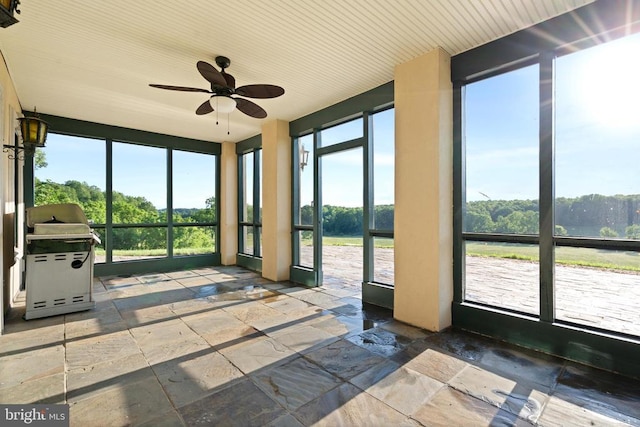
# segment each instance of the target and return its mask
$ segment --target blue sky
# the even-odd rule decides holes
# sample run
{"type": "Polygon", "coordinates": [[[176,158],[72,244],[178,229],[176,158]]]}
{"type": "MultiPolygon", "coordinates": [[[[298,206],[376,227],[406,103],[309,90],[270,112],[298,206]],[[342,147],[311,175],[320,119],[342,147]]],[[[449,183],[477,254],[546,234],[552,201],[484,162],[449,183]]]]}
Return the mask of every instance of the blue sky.
{"type": "MultiPolygon", "coordinates": [[[[143,196],[159,208],[166,208],[166,150],[123,143],[113,143],[113,190],[132,196],[143,196]]],[[[106,146],[104,141],[50,134],[47,139],[47,145],[44,149],[48,166],[36,171],[36,176],[41,180],[49,179],[55,182],[64,182],[68,180],[79,180],[105,189],[105,158],[106,146]]],[[[215,157],[211,155],[174,151],[173,173],[175,178],[173,184],[174,208],[204,208],[206,199],[214,195],[215,183],[215,157]]]]}
{"type": "MultiPolygon", "coordinates": [[[[559,58],[556,63],[556,197],[573,197],[595,193],[607,195],[640,193],[640,81],[640,33],[626,38],[559,58]]],[[[466,89],[467,200],[504,199],[538,199],[538,66],[534,65],[468,85],[466,89]]],[[[144,196],[160,209],[166,207],[166,163],[164,150],[115,142],[113,188],[128,195],[144,196]]],[[[50,134],[45,150],[49,167],[35,171],[38,178],[61,182],[74,178],[105,189],[105,142],[50,134]]],[[[362,148],[323,156],[323,203],[344,206],[362,206],[362,148]]],[[[174,207],[204,207],[204,201],[213,194],[215,171],[213,156],[174,152],[174,202],[174,207]]],[[[394,191],[393,140],[394,136],[393,109],[374,115],[374,179],[376,204],[393,204],[394,191]]],[[[361,121],[354,121],[322,132],[323,146],[362,136],[361,121]]],[[[301,174],[302,204],[310,204],[313,197],[313,140],[310,135],[301,139],[307,149],[311,151],[309,164],[301,174]]]]}
{"type": "MultiPolygon", "coordinates": [[[[556,62],[556,197],[573,197],[595,193],[607,195],[624,194],[640,194],[640,84],[636,78],[640,73],[640,34],[559,58],[556,62]]],[[[468,85],[466,89],[467,200],[500,199],[538,199],[538,67],[535,65],[468,85]]]]}

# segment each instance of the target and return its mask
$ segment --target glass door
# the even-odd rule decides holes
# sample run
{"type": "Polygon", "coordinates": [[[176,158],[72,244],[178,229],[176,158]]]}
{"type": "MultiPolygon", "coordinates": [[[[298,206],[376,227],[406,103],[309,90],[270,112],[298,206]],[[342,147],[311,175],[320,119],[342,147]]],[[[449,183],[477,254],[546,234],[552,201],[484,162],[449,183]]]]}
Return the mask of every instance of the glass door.
{"type": "Polygon", "coordinates": [[[360,293],[363,278],[363,148],[359,147],[332,152],[319,156],[320,171],[319,202],[320,211],[317,217],[321,218],[316,250],[316,260],[319,273],[319,284],[328,287],[348,288],[360,293]]]}

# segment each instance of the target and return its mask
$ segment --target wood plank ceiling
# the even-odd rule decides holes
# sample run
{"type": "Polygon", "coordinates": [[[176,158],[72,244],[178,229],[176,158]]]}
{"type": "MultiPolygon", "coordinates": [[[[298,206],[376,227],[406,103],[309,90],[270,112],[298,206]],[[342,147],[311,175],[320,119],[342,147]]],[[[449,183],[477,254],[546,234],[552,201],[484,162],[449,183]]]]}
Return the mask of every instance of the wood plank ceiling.
{"type": "Polygon", "coordinates": [[[256,100],[269,114],[267,120],[275,118],[290,121],[393,80],[394,65],[408,61],[439,46],[453,55],[586,4],[593,0],[285,0],[270,1],[254,0],[172,2],[152,0],[75,1],[71,0],[39,1],[22,1],[18,24],[0,30],[0,47],[24,110],[32,110],[36,105],[39,112],[125,127],[212,141],[239,141],[259,133],[264,121],[248,117],[236,110],[229,115],[229,136],[225,114],[217,127],[215,113],[197,117],[193,111],[207,98],[207,94],[165,91],[148,87],[149,83],[209,88],[194,66],[199,59],[214,64],[215,55],[226,55],[232,60],[228,73],[235,76],[237,84],[268,83],[284,86],[286,94],[278,99],[256,100]]]}

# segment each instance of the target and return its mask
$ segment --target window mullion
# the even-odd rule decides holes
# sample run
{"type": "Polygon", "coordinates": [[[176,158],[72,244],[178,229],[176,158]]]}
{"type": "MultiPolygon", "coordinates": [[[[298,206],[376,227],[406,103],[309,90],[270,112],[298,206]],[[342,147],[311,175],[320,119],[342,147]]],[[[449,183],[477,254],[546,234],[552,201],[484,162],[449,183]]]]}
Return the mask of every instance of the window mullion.
{"type": "Polygon", "coordinates": [[[166,237],[167,241],[167,254],[168,258],[173,258],[173,242],[174,238],[173,233],[173,153],[172,148],[168,147],[166,151],[167,158],[166,159],[166,165],[167,169],[166,174],[167,196],[166,201],[167,210],[166,208],[167,233],[166,237]]]}
{"type": "Polygon", "coordinates": [[[539,198],[540,222],[539,226],[540,290],[540,320],[546,322],[553,322],[555,317],[554,270],[554,204],[555,200],[554,187],[555,158],[554,137],[554,57],[553,52],[546,52],[540,55],[540,98],[539,102],[540,108],[540,115],[539,124],[540,128],[539,177],[539,198]]]}
{"type": "Polygon", "coordinates": [[[261,149],[255,149],[253,159],[253,203],[253,216],[252,220],[253,226],[252,228],[253,232],[253,240],[254,244],[253,251],[253,255],[257,257],[261,256],[260,247],[260,235],[258,227],[260,223],[260,198],[261,186],[260,179],[261,175],[260,171],[261,159],[261,149]]]}

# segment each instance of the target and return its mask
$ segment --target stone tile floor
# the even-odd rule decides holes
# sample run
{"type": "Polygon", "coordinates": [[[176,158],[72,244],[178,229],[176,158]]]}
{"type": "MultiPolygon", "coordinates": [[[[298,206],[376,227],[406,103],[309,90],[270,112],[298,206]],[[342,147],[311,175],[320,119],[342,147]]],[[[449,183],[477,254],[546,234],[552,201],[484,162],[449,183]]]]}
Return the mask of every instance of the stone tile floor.
{"type": "Polygon", "coordinates": [[[389,311],[362,306],[357,289],[335,281],[315,290],[266,281],[254,273],[237,267],[217,267],[169,273],[95,279],[95,310],[26,321],[20,319],[24,309],[14,309],[7,320],[5,335],[0,337],[0,403],[69,403],[71,426],[189,426],[193,425],[240,426],[499,426],[640,425],[640,381],[612,374],[458,331],[431,333],[394,321],[389,311]]]}

